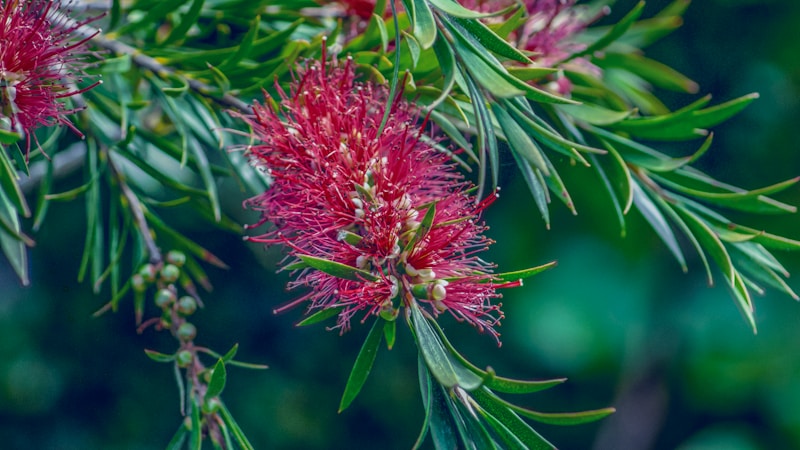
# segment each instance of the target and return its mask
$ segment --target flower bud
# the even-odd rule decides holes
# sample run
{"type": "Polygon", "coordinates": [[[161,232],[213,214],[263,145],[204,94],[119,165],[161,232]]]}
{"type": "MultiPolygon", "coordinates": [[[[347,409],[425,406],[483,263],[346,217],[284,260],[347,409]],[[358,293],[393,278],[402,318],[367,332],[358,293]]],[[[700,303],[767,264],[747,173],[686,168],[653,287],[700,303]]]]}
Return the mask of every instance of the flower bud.
{"type": "Polygon", "coordinates": [[[165,309],[171,306],[176,299],[176,294],[170,289],[165,288],[158,291],[155,296],[155,304],[160,308],[165,309]]]}
{"type": "Polygon", "coordinates": [[[194,361],[194,356],[191,351],[187,350],[182,350],[177,353],[176,358],[177,363],[179,367],[184,368],[188,367],[194,361]]]}
{"type": "Polygon", "coordinates": [[[147,288],[147,284],[141,274],[134,274],[131,279],[132,287],[135,292],[140,293],[144,292],[147,288]]]}
{"type": "Polygon", "coordinates": [[[212,397],[214,398],[209,399],[205,402],[203,404],[201,408],[203,413],[208,414],[213,414],[217,412],[221,407],[220,400],[216,397],[212,397]]]}
{"type": "Polygon", "coordinates": [[[193,297],[189,296],[184,296],[179,299],[177,305],[177,309],[179,313],[185,316],[189,316],[195,312],[197,308],[197,302],[193,297]]]}
{"type": "Polygon", "coordinates": [[[192,341],[196,337],[197,331],[195,326],[189,322],[185,322],[179,326],[177,332],[177,336],[181,341],[186,342],[192,341]]]}
{"type": "Polygon", "coordinates": [[[143,279],[146,283],[151,283],[155,281],[156,273],[156,267],[149,263],[142,266],[141,267],[138,273],[143,279]]]}
{"type": "Polygon", "coordinates": [[[167,283],[171,283],[175,282],[178,278],[180,274],[180,269],[175,265],[171,264],[167,264],[162,268],[161,273],[161,279],[167,283]]]}
{"type": "Polygon", "coordinates": [[[167,262],[181,268],[185,264],[186,260],[186,255],[182,252],[175,250],[173,250],[167,253],[166,260],[167,262]]]}

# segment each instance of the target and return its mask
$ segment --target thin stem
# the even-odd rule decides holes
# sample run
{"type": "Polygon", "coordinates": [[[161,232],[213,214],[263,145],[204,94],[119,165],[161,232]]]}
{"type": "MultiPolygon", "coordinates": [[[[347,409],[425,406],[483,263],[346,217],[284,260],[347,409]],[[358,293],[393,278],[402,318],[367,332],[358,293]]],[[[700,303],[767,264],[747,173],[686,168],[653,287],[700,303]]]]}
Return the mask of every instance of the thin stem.
{"type": "MultiPolygon", "coordinates": [[[[211,95],[214,88],[198,80],[177,74],[173,69],[160,63],[155,59],[143,53],[138,49],[116,40],[108,38],[99,33],[99,30],[88,25],[83,25],[75,30],[75,34],[83,38],[88,38],[99,47],[110,51],[118,55],[129,55],[133,63],[152,72],[162,78],[172,75],[184,79],[192,90],[215,101],[221,105],[236,109],[246,113],[251,113],[252,109],[249,105],[232,95],[226,93],[221,96],[211,95]]],[[[69,20],[74,22],[73,18],[69,20]]]]}
{"type": "Polygon", "coordinates": [[[150,263],[155,265],[163,263],[163,257],[161,252],[154,240],[151,232],[144,215],[144,207],[127,183],[124,176],[116,165],[110,152],[108,155],[108,164],[112,174],[119,183],[120,189],[133,215],[137,227],[143,239],[149,255],[149,259],[150,263]]]}

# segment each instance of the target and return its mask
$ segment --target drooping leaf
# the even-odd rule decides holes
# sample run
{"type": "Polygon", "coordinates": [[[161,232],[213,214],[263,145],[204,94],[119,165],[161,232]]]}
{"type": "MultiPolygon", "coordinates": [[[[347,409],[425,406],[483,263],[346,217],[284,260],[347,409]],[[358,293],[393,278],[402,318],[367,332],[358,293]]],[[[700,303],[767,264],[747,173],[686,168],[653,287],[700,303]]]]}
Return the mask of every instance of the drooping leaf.
{"type": "Polygon", "coordinates": [[[350,266],[340,263],[323,259],[308,255],[298,255],[298,258],[309,266],[335,277],[355,281],[378,281],[379,277],[373,275],[369,272],[350,266]]]}
{"type": "Polygon", "coordinates": [[[377,317],[361,348],[348,378],[340,403],[338,411],[340,413],[346,409],[357,396],[366,381],[375,360],[381,341],[386,321],[377,317]]]}

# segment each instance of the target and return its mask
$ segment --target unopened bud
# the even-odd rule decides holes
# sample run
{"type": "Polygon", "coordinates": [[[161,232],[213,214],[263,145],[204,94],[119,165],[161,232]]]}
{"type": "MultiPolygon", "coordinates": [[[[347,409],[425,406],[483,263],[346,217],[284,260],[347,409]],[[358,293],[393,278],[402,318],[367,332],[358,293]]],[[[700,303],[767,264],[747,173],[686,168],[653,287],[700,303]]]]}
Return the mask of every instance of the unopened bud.
{"type": "Polygon", "coordinates": [[[177,331],[177,336],[181,341],[186,342],[193,340],[196,336],[197,332],[196,327],[192,324],[188,322],[184,322],[186,323],[181,324],[177,331]]]}
{"type": "Polygon", "coordinates": [[[173,264],[178,267],[182,267],[186,261],[186,255],[182,252],[173,250],[167,253],[166,260],[167,262],[173,264]]]}
{"type": "Polygon", "coordinates": [[[179,299],[177,306],[178,312],[184,316],[188,316],[192,314],[196,311],[197,307],[197,301],[193,297],[189,296],[184,296],[179,299]]]}
{"type": "Polygon", "coordinates": [[[165,288],[158,291],[155,296],[155,304],[160,308],[165,309],[171,306],[176,299],[176,294],[170,289],[165,288]]]}
{"type": "Polygon", "coordinates": [[[176,265],[172,264],[168,264],[162,268],[161,272],[161,276],[162,280],[168,283],[172,283],[176,281],[180,275],[180,269],[176,265]]]}

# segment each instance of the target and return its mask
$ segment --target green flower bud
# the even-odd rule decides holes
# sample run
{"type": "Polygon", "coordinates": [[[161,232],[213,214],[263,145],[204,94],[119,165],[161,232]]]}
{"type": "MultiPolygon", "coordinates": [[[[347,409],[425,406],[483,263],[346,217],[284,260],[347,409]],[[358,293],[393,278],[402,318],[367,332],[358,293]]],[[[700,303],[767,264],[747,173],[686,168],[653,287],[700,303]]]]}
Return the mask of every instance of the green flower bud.
{"type": "Polygon", "coordinates": [[[180,269],[175,265],[171,264],[167,264],[162,268],[161,273],[161,279],[167,283],[171,283],[175,282],[178,278],[180,274],[180,269]]]}
{"type": "Polygon", "coordinates": [[[189,322],[185,322],[179,326],[177,332],[177,336],[180,340],[184,342],[188,342],[192,340],[196,337],[197,331],[195,326],[189,322]]]}
{"type": "Polygon", "coordinates": [[[189,296],[184,296],[179,299],[177,306],[177,309],[179,313],[185,316],[189,316],[195,312],[197,308],[197,302],[193,297],[189,296]]]}
{"type": "Polygon", "coordinates": [[[158,291],[155,296],[155,304],[160,308],[165,309],[171,306],[176,299],[176,294],[172,290],[164,288],[158,291]]]}
{"type": "Polygon", "coordinates": [[[154,282],[156,277],[156,267],[149,263],[142,266],[141,267],[138,273],[142,278],[145,282],[150,283],[154,282]]]}
{"type": "Polygon", "coordinates": [[[188,367],[192,363],[194,359],[194,355],[190,351],[186,350],[182,350],[177,353],[176,359],[179,367],[184,368],[188,367]]]}
{"type": "Polygon", "coordinates": [[[147,288],[147,284],[144,279],[142,275],[138,274],[134,274],[131,279],[132,287],[135,292],[140,293],[145,292],[147,288]]]}
{"type": "Polygon", "coordinates": [[[166,260],[167,262],[181,268],[185,264],[186,260],[186,255],[182,252],[173,250],[167,253],[166,260]]]}

